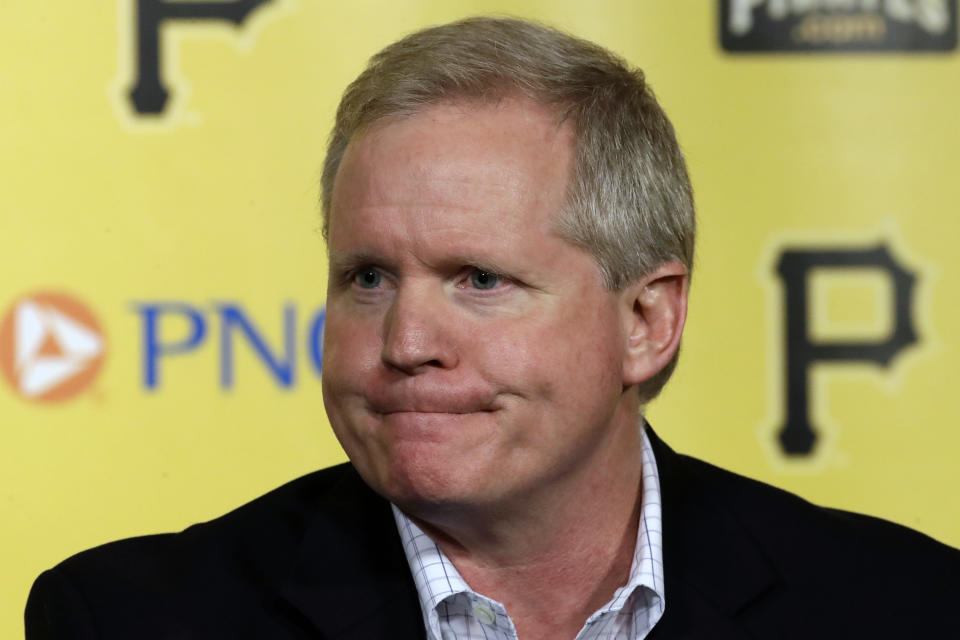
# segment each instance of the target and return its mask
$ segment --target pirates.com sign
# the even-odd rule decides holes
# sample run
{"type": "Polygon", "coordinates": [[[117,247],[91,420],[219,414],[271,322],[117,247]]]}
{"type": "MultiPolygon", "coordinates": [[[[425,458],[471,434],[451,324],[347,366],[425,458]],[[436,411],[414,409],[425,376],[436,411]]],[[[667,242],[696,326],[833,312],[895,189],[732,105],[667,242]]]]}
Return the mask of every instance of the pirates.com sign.
{"type": "Polygon", "coordinates": [[[957,44],[957,0],[720,0],[720,38],[723,49],[732,52],[763,52],[794,51],[817,52],[852,51],[953,51],[957,44]]]}

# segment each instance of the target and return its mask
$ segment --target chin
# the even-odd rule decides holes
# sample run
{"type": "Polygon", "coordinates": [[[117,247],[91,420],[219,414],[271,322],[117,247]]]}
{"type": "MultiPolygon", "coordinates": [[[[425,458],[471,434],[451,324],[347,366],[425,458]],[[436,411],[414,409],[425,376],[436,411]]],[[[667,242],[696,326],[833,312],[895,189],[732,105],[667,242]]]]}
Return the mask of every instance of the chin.
{"type": "Polygon", "coordinates": [[[420,450],[414,451],[395,451],[393,458],[375,475],[378,486],[371,484],[376,491],[405,510],[415,513],[423,513],[448,510],[469,505],[481,499],[489,479],[482,474],[478,476],[471,472],[470,467],[459,463],[455,457],[443,457],[440,452],[420,450]]]}

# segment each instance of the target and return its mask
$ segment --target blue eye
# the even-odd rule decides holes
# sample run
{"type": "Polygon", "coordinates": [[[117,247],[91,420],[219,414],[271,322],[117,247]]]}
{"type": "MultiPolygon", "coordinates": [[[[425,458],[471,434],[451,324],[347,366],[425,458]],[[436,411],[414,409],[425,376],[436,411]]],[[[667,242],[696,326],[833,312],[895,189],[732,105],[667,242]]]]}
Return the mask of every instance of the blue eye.
{"type": "Polygon", "coordinates": [[[381,284],[382,278],[380,272],[374,269],[368,268],[355,273],[354,282],[362,288],[369,289],[377,288],[381,284]]]}
{"type": "Polygon", "coordinates": [[[481,290],[486,290],[494,288],[499,284],[501,279],[499,275],[491,272],[475,269],[470,275],[470,284],[475,288],[481,290]]]}

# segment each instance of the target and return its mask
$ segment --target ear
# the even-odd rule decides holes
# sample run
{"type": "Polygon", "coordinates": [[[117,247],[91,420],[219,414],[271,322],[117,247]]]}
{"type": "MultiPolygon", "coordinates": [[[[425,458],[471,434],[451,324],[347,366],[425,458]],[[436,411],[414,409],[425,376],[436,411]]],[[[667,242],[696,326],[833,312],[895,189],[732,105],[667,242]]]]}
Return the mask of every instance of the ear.
{"type": "Polygon", "coordinates": [[[672,261],[664,264],[622,290],[620,303],[626,342],[623,365],[623,383],[625,387],[635,385],[652,377],[666,366],[678,349],[686,317],[689,277],[687,268],[679,262],[672,261]]]}

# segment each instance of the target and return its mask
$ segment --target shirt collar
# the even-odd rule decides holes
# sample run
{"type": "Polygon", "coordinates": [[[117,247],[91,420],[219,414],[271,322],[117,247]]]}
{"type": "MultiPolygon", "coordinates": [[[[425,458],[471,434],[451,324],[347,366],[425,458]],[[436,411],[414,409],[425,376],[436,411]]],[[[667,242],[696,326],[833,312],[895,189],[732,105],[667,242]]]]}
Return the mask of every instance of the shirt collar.
{"type": "MultiPolygon", "coordinates": [[[[643,491],[637,538],[628,581],[615,592],[611,601],[592,614],[587,622],[588,626],[600,618],[619,614],[628,605],[632,608],[633,626],[649,631],[662,615],[665,605],[662,553],[661,493],[656,461],[645,426],[641,422],[642,439],[643,491]],[[642,597],[631,597],[638,592],[642,597]]],[[[459,594],[465,594],[492,604],[502,606],[470,588],[449,559],[429,536],[395,506],[391,505],[404,550],[411,570],[421,606],[425,625],[431,637],[440,639],[438,604],[459,594]]]]}

